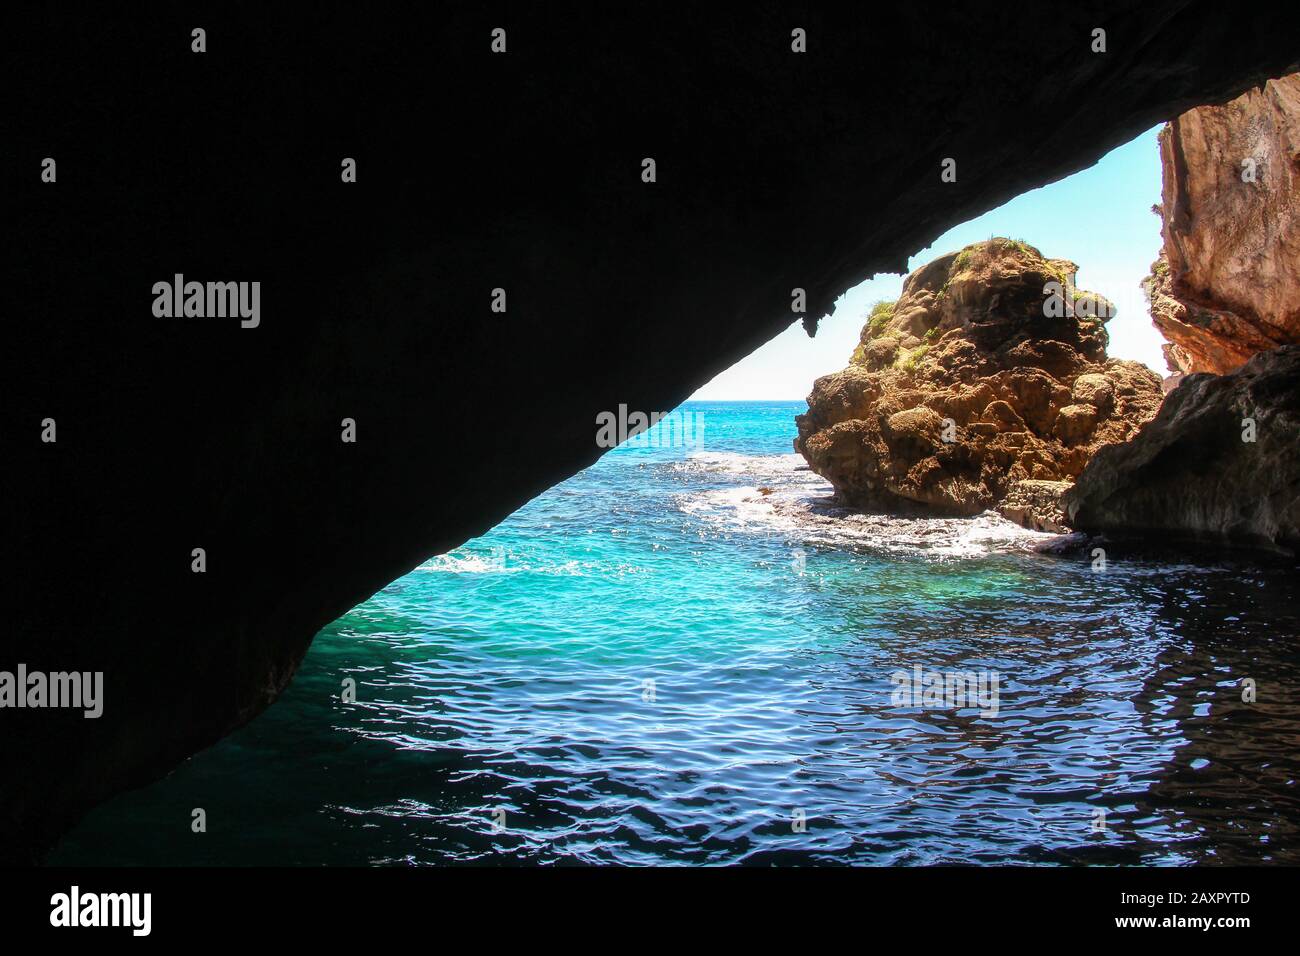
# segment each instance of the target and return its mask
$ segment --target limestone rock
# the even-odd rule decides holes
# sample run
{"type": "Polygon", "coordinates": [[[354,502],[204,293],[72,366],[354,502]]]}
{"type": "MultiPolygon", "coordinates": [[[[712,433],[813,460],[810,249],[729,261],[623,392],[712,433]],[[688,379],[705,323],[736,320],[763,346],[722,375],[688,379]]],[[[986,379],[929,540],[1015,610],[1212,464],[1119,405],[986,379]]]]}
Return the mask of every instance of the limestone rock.
{"type": "Polygon", "coordinates": [[[1164,351],[1170,371],[1228,373],[1262,350],[1300,342],[1300,73],[1270,81],[1222,106],[1205,106],[1186,112],[1167,125],[1161,133],[1163,249],[1146,283],[1154,323],[1169,342],[1164,351]]]}
{"type": "Polygon", "coordinates": [[[1075,264],[1047,258],[1025,243],[995,238],[940,258],[912,272],[898,301],[873,308],[848,368],[816,381],[794,445],[815,471],[829,480],[845,503],[876,512],[973,515],[999,505],[1014,487],[1021,489],[1006,513],[1030,527],[1063,531],[1058,485],[1075,477],[1098,447],[1126,440],[1157,412],[1162,396],[1160,378],[1140,364],[1106,358],[1105,319],[1114,313],[1108,301],[1074,287],[1075,264]]]}
{"type": "Polygon", "coordinates": [[[1070,482],[1060,481],[1024,480],[1012,485],[997,509],[1003,516],[1029,529],[1060,534],[1070,530],[1063,503],[1063,496],[1072,486],[1070,482]]]}
{"type": "Polygon", "coordinates": [[[1257,355],[1236,372],[1225,376],[1191,374],[1167,397],[1157,416],[1131,442],[1100,449],[1064,498],[1069,521],[1075,528],[1124,534],[1147,534],[1266,546],[1294,553],[1300,544],[1300,380],[1300,346],[1287,346],[1257,355]]]}

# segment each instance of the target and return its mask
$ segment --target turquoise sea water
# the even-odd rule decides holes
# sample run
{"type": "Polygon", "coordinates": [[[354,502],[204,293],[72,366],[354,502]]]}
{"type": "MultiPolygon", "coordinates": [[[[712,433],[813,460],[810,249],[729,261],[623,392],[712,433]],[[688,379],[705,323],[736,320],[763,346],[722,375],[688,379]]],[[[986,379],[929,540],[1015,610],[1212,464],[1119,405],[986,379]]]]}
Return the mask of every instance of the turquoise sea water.
{"type": "Polygon", "coordinates": [[[453,553],[433,558],[321,631],[287,694],[260,718],[156,784],[101,806],[56,849],[50,863],[308,864],[613,863],[1299,863],[1300,622],[1294,569],[1208,554],[1160,559],[1115,558],[1100,572],[1086,555],[1052,557],[1032,550],[1044,539],[994,518],[913,521],[841,514],[825,506],[830,489],[790,451],[799,403],[687,403],[706,422],[702,448],[620,448],[453,553]],[[891,673],[982,671],[998,674],[998,709],[899,706],[891,673]],[[207,833],[190,832],[194,807],[207,811],[207,833]],[[1242,679],[1256,681],[1258,701],[1242,702],[1242,679]],[[346,678],[357,682],[356,703],[339,698],[346,678]]]}

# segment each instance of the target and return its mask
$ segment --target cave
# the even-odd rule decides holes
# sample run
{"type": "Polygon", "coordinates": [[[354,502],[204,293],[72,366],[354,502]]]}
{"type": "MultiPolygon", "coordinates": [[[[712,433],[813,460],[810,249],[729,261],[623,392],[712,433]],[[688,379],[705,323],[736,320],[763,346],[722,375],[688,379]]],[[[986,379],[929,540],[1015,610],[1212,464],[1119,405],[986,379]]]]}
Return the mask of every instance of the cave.
{"type": "Polygon", "coordinates": [[[803,289],[810,332],[844,290],[875,273],[905,271],[906,257],[951,225],[1084,167],[1148,127],[1298,69],[1294,11],[1280,7],[1241,11],[1198,0],[1117,1],[1059,8],[925,2],[882,11],[775,5],[592,9],[570,19],[530,5],[387,13],[317,10],[308,18],[252,10],[172,11],[128,26],[103,10],[79,17],[51,8],[33,16],[9,57],[18,77],[3,165],[10,313],[4,422],[10,621],[0,638],[0,667],[104,673],[102,717],[8,708],[1,715],[0,853],[8,862],[35,863],[90,809],[124,789],[145,786],[262,713],[286,689],[317,631],[406,572],[486,531],[538,494],[599,459],[593,424],[607,409],[675,409],[695,388],[796,321],[790,290],[803,289]],[[155,315],[153,283],[177,273],[259,284],[264,295],[256,325],[155,315]],[[494,52],[492,30],[506,26],[509,51],[494,52]],[[791,48],[792,29],[806,30],[806,53],[791,48]],[[339,441],[343,420],[354,421],[356,441],[339,441]],[[655,182],[642,179],[643,158],[655,159],[655,182]],[[353,181],[339,177],[343,159],[355,158],[353,181]],[[1106,30],[1106,52],[1094,52],[1095,29],[1106,30]]]}

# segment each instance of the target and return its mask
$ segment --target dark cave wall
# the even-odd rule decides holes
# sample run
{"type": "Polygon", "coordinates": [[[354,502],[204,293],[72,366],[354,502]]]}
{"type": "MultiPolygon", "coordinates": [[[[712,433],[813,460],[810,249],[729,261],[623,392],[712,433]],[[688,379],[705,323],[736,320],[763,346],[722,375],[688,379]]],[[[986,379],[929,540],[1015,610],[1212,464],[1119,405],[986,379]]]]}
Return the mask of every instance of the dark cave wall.
{"type": "Polygon", "coordinates": [[[863,277],[903,267],[906,257],[949,226],[1086,165],[1151,124],[1297,68],[1296,13],[1282,9],[1239,10],[1205,2],[1102,2],[1052,9],[934,2],[885,11],[783,5],[417,6],[391,13],[330,6],[291,16],[248,5],[120,20],[45,12],[24,25],[9,54],[19,79],[5,108],[8,148],[0,156],[7,248],[3,427],[8,626],[0,634],[0,668],[105,671],[105,715],[96,721],[57,711],[0,710],[0,855],[31,861],[88,808],[120,789],[145,783],[258,714],[284,688],[317,629],[424,559],[486,530],[528,499],[596,459],[594,416],[605,409],[664,410],[790,324],[790,289],[804,287],[814,317],[863,277]],[[192,279],[260,281],[262,321],[153,318],[151,286],[180,272],[192,279]],[[508,53],[490,54],[489,31],[508,29],[508,53]],[[1090,52],[1092,27],[1108,29],[1108,54],[1090,52]],[[790,29],[808,30],[808,53],[790,53],[790,29]],[[357,158],[358,182],[340,183],[341,158],[357,158]],[[957,158],[958,182],[940,183],[939,162],[957,158]],[[655,157],[659,181],[641,183],[640,160],[655,157]],[[190,52],[192,27],[207,29],[207,53],[190,52]],[[191,573],[191,548],[206,548],[208,572],[191,573]],[[39,181],[44,156],[58,160],[56,184],[39,181]],[[358,442],[340,442],[341,418],[357,420],[358,442]],[[508,313],[488,309],[494,287],[507,289],[508,313]],[[58,443],[39,441],[45,417],[57,420],[58,443]]]}

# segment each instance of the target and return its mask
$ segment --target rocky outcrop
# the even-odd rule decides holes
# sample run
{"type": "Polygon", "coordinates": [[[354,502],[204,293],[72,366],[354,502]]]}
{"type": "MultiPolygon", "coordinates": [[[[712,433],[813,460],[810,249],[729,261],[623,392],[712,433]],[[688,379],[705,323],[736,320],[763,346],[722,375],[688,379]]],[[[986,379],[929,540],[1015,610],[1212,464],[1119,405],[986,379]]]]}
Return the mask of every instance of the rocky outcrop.
{"type": "Polygon", "coordinates": [[[1074,287],[1075,264],[1047,258],[1023,242],[995,238],[935,260],[908,275],[897,303],[880,303],[868,319],[849,368],[817,380],[799,421],[796,448],[847,504],[874,512],[972,515],[1006,504],[1004,513],[1032,528],[1060,530],[1059,495],[1099,447],[1127,440],[1154,415],[1161,401],[1160,378],[1138,363],[1107,358],[1105,321],[1115,313],[1108,301],[1074,287]]]}
{"type": "Polygon", "coordinates": [[[893,269],[950,226],[1086,166],[1148,126],[1297,66],[1293,12],[1281,5],[1242,11],[1204,0],[1107,0],[1065,7],[920,1],[880,11],[852,4],[803,8],[762,0],[740,4],[591,4],[569,16],[548,5],[508,4],[490,17],[475,3],[296,10],[226,4],[196,24],[180,13],[126,20],[111,6],[44,5],[5,52],[12,83],[0,169],[7,232],[3,426],[6,577],[0,663],[104,672],[104,715],[25,710],[0,713],[0,857],[30,859],[98,800],[148,782],[255,716],[286,687],[317,629],[433,554],[456,546],[596,459],[595,416],[612,409],[665,410],[795,321],[791,289],[805,290],[809,325],[862,278],[893,269]],[[197,280],[261,281],[261,325],[154,318],[151,286],[180,272],[197,280]],[[492,54],[490,30],[507,30],[508,53],[492,54]],[[207,27],[207,52],[191,52],[192,27],[207,27]],[[1110,53],[1089,49],[1097,26],[1108,29],[1110,53]],[[57,182],[41,182],[42,158],[57,160],[57,182]],[[356,159],[357,182],[341,182],[341,159],[356,159]],[[40,441],[43,419],[57,421],[57,444],[40,441]],[[791,52],[792,29],[806,30],[807,53],[791,52]],[[340,442],[342,418],[356,422],[356,442],[340,442]],[[195,547],[206,548],[207,572],[191,572],[195,547]],[[939,178],[946,157],[957,160],[957,181],[939,178]],[[656,160],[656,182],[643,182],[644,158],[656,160]],[[507,293],[507,312],[492,311],[495,288],[507,293]]]}
{"type": "Polygon", "coordinates": [[[1125,536],[1158,535],[1161,540],[1194,539],[1217,543],[1257,545],[1294,553],[1300,548],[1300,346],[1288,346],[1259,354],[1230,375],[1191,374],[1168,396],[1157,417],[1126,445],[1103,448],[1095,455],[1065,499],[1070,522],[1078,527],[1125,536]]]}
{"type": "Polygon", "coordinates": [[[1031,530],[1060,534],[1068,532],[1070,528],[1064,505],[1064,493],[1072,487],[1070,482],[1027,479],[1012,484],[997,509],[1004,517],[1031,530]]]}
{"type": "Polygon", "coordinates": [[[1223,106],[1198,107],[1171,121],[1161,132],[1163,249],[1147,281],[1153,320],[1166,339],[1165,358],[1172,372],[1233,372],[1256,353],[1300,340],[1300,74],[1270,81],[1223,106]]]}
{"type": "Polygon", "coordinates": [[[1300,523],[1300,426],[1300,263],[1300,75],[1290,75],[1251,90],[1226,105],[1196,108],[1171,121],[1161,133],[1163,249],[1146,284],[1154,322],[1169,341],[1164,353],[1173,375],[1169,395],[1157,418],[1126,445],[1101,450],[1065,498],[1068,520],[1081,529],[1124,535],[1159,533],[1161,540],[1191,539],[1295,551],[1300,523]]]}

